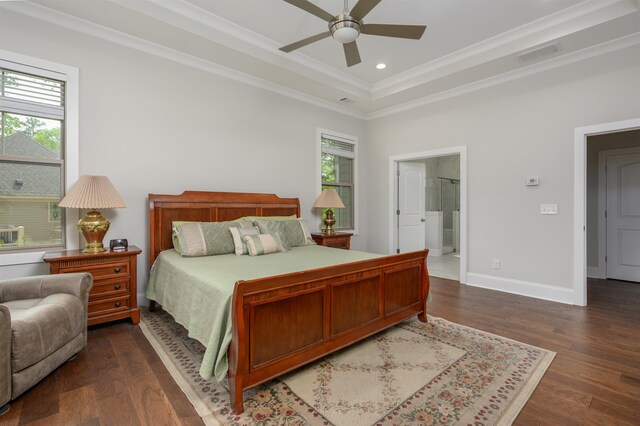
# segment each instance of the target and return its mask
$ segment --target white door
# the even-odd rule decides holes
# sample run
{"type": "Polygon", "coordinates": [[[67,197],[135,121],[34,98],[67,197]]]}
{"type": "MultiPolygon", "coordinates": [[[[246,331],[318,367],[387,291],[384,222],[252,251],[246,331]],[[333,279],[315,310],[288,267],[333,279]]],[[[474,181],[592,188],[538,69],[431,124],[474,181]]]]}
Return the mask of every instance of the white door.
{"type": "Polygon", "coordinates": [[[607,278],[640,282],[640,154],[625,154],[607,157],[607,278]]]}
{"type": "Polygon", "coordinates": [[[426,167],[424,163],[399,162],[398,197],[399,252],[403,253],[425,249],[425,213],[426,167]]]}

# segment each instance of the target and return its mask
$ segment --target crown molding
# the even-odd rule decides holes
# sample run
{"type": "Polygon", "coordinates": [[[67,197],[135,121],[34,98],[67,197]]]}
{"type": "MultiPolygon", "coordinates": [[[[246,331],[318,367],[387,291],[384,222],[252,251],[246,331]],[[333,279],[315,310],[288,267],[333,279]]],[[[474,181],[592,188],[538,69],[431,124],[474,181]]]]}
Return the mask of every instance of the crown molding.
{"type": "MultiPolygon", "coordinates": [[[[0,8],[24,15],[169,60],[207,72],[269,91],[322,108],[358,119],[372,120],[431,104],[517,79],[634,45],[640,43],[640,33],[636,33],[517,69],[387,108],[377,110],[367,113],[328,101],[246,73],[140,38],[31,2],[4,2],[0,0],[0,8]]],[[[437,60],[373,85],[372,90],[379,90],[386,81],[406,90],[421,82],[416,79],[431,72],[454,72],[453,65],[462,63],[469,58],[473,59],[509,45],[509,41],[516,42],[525,37],[559,25],[591,25],[640,10],[640,0],[587,0],[574,6],[453,53],[437,60]],[[591,24],[579,21],[586,18],[591,24]]],[[[276,57],[288,56],[278,51],[271,40],[249,31],[206,11],[201,11],[209,15],[203,20],[215,19],[214,23],[200,29],[209,31],[207,38],[219,44],[226,45],[213,36],[219,23],[223,30],[218,31],[222,40],[234,39],[256,51],[276,50],[276,57]]],[[[154,13],[179,14],[186,20],[193,23],[196,17],[191,15],[200,9],[181,0],[148,0],[142,3],[160,5],[154,13]],[[165,6],[179,4],[177,11],[165,6]]],[[[141,3],[122,0],[110,0],[133,10],[128,5],[141,3]]],[[[333,87],[342,88],[331,81],[334,77],[328,76],[322,81],[333,87]]],[[[281,60],[274,65],[298,72],[281,60]]],[[[364,96],[355,95],[367,100],[372,100],[371,92],[366,92],[364,96]]],[[[301,55],[312,63],[318,61],[301,55]]],[[[246,49],[235,47],[245,54],[246,49]]],[[[328,67],[340,75],[341,71],[328,67]]],[[[343,78],[341,84],[348,85],[343,78]]],[[[376,98],[383,97],[377,92],[376,98]]],[[[362,93],[361,86],[357,92],[362,93]]],[[[174,21],[174,25],[181,26],[174,21]]]]}
{"type": "Polygon", "coordinates": [[[280,51],[281,44],[183,0],[148,0],[144,1],[118,0],[109,0],[113,3],[199,36],[246,54],[274,65],[292,70],[303,76],[334,87],[354,96],[369,99],[372,85],[368,82],[358,78],[298,52],[285,53],[280,51]]]}
{"type": "Polygon", "coordinates": [[[563,36],[636,11],[640,9],[629,0],[587,0],[570,7],[474,44],[376,83],[372,84],[371,100],[379,99],[403,91],[456,72],[550,41],[557,39],[563,36]]]}
{"type": "Polygon", "coordinates": [[[111,2],[216,42],[277,66],[285,67],[303,76],[331,86],[365,100],[376,100],[418,86],[445,76],[540,44],[583,29],[640,10],[640,0],[587,0],[474,44],[394,76],[372,84],[298,52],[284,53],[279,51],[280,44],[274,41],[183,0],[149,0],[132,2],[128,0],[110,0],[111,2]]]}
{"type": "Polygon", "coordinates": [[[388,108],[368,113],[366,119],[371,120],[392,115],[424,106],[469,93],[498,85],[525,77],[557,68],[577,62],[640,44],[640,31],[622,37],[556,57],[524,67],[461,86],[388,108]]]}
{"type": "Polygon", "coordinates": [[[260,78],[169,48],[125,33],[30,2],[0,2],[0,9],[4,9],[40,20],[117,44],[153,55],[220,76],[266,90],[345,115],[364,120],[366,114],[362,112],[336,104],[260,78]]]}

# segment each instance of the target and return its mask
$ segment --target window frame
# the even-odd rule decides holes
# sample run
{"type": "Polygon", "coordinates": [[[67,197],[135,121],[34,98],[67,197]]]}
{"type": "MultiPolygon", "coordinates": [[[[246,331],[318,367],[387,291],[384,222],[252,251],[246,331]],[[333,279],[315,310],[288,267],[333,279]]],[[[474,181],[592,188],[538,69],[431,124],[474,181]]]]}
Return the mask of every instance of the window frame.
{"type": "MultiPolygon", "coordinates": [[[[6,68],[25,73],[65,81],[65,112],[63,132],[65,136],[63,147],[64,151],[63,182],[62,197],[79,178],[79,72],[78,68],[16,53],[0,49],[0,67],[6,68]]],[[[47,249],[51,249],[53,247],[28,247],[7,249],[0,253],[0,266],[40,263],[47,249]]],[[[64,238],[61,246],[56,245],[55,249],[79,249],[79,235],[75,227],[75,223],[78,219],[78,211],[74,209],[67,209],[63,217],[64,238]]]]}
{"type": "MultiPolygon", "coordinates": [[[[322,191],[322,173],[321,169],[322,153],[322,136],[354,145],[353,160],[352,180],[353,194],[353,228],[334,228],[339,232],[349,232],[358,235],[359,224],[358,205],[359,184],[358,180],[359,170],[359,154],[358,137],[317,127],[316,132],[316,186],[317,190],[315,200],[319,196],[322,191]]],[[[322,219],[320,214],[318,225],[320,229],[322,219]]]]}

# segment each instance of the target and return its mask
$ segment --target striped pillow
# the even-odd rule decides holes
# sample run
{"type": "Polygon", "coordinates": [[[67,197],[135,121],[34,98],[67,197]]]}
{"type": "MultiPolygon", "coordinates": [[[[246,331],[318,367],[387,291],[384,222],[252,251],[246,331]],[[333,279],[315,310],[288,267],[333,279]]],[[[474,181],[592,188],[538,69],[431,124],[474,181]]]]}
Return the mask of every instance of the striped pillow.
{"type": "Polygon", "coordinates": [[[234,242],[236,255],[244,255],[248,254],[247,244],[243,239],[244,236],[251,235],[256,235],[260,234],[260,229],[256,226],[254,226],[252,222],[240,222],[240,227],[233,227],[229,228],[234,242]]]}
{"type": "Polygon", "coordinates": [[[229,227],[235,227],[240,226],[240,222],[184,222],[174,228],[177,236],[179,250],[182,256],[189,257],[216,255],[232,253],[236,250],[233,239],[229,231],[229,227]]]}
{"type": "Polygon", "coordinates": [[[247,246],[248,252],[250,256],[255,256],[279,252],[285,252],[287,251],[283,246],[282,242],[278,234],[261,234],[257,235],[248,235],[243,237],[244,240],[247,246]]]}
{"type": "Polygon", "coordinates": [[[279,234],[286,249],[287,248],[309,245],[313,245],[316,243],[312,239],[305,220],[301,218],[296,218],[280,220],[272,220],[268,218],[258,218],[252,222],[260,228],[261,233],[279,234]]]}

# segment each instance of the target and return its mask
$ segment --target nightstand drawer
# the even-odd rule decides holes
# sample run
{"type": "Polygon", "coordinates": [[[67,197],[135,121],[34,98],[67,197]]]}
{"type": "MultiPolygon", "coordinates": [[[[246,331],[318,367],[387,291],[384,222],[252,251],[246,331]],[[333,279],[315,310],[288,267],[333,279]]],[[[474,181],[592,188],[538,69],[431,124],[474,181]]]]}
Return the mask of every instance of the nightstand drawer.
{"type": "Polygon", "coordinates": [[[107,299],[103,299],[95,301],[89,301],[88,308],[88,316],[91,317],[115,312],[119,311],[128,310],[129,308],[130,299],[128,295],[119,297],[107,299]]]}
{"type": "Polygon", "coordinates": [[[121,277],[129,277],[129,262],[123,262],[121,263],[113,263],[95,266],[90,266],[71,268],[66,268],[59,270],[62,273],[89,272],[93,277],[95,286],[95,280],[109,279],[121,277]]]}
{"type": "Polygon", "coordinates": [[[106,280],[94,281],[94,284],[90,292],[90,300],[112,296],[117,296],[121,294],[128,294],[129,288],[129,279],[116,279],[112,280],[106,280]]]}
{"type": "Polygon", "coordinates": [[[138,324],[140,319],[140,312],[137,306],[137,257],[142,251],[135,246],[130,246],[122,251],[107,251],[96,253],[86,253],[81,250],[68,250],[46,253],[43,260],[50,265],[50,274],[76,273],[81,272],[92,274],[93,279],[93,286],[89,293],[88,310],[88,325],[95,325],[126,318],[130,318],[134,324],[138,324]]]}
{"type": "Polygon", "coordinates": [[[314,241],[319,245],[333,248],[349,250],[350,248],[350,239],[353,234],[349,233],[338,232],[330,235],[319,233],[315,233],[311,234],[314,241]]]}
{"type": "Polygon", "coordinates": [[[340,241],[331,241],[327,243],[328,248],[329,247],[343,249],[348,249],[348,245],[346,241],[342,240],[340,241]]]}

